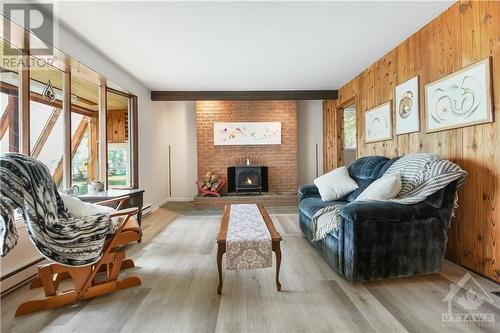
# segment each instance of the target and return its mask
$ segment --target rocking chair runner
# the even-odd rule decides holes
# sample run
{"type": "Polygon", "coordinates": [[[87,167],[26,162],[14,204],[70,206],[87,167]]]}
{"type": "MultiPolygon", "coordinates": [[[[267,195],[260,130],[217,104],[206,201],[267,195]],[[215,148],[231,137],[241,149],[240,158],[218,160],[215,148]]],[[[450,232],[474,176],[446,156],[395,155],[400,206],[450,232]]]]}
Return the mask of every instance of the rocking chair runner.
{"type": "Polygon", "coordinates": [[[119,225],[115,233],[107,238],[101,259],[97,263],[87,266],[75,267],[67,266],[55,263],[39,266],[37,277],[31,282],[31,288],[43,287],[46,298],[28,301],[20,305],[17,310],[15,316],[18,316],[42,310],[69,304],[81,300],[109,293],[116,290],[130,288],[141,284],[141,280],[135,276],[128,277],[119,281],[118,276],[121,269],[134,267],[133,259],[126,259],[123,245],[140,240],[140,228],[136,220],[131,217],[138,213],[138,208],[120,209],[129,197],[121,197],[104,201],[96,204],[107,205],[118,202],[117,211],[109,216],[114,217],[122,217],[119,225]],[[72,279],[74,283],[74,288],[63,291],[59,290],[62,280],[72,279]],[[101,272],[106,275],[97,281],[96,275],[101,272]]]}

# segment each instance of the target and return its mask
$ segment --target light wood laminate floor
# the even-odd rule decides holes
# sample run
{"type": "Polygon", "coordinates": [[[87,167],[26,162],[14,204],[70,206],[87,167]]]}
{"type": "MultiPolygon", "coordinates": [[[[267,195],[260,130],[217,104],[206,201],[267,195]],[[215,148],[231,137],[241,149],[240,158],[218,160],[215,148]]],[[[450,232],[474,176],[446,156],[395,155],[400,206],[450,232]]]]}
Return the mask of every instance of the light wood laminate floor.
{"type": "MultiPolygon", "coordinates": [[[[303,237],[299,228],[296,214],[272,214],[273,222],[284,239],[281,245],[283,254],[281,273],[282,293],[275,290],[273,268],[252,271],[224,272],[224,285],[221,297],[216,292],[217,281],[215,237],[219,227],[220,216],[213,214],[182,215],[165,209],[159,209],[145,218],[143,242],[130,247],[128,254],[135,260],[137,267],[121,274],[125,276],[131,274],[138,275],[142,280],[142,286],[117,292],[69,306],[14,318],[15,309],[21,302],[41,295],[41,290],[29,290],[26,285],[1,299],[1,332],[215,332],[454,332],[458,329],[443,327],[440,314],[448,312],[448,305],[443,300],[453,282],[457,282],[467,271],[447,261],[442,273],[425,276],[363,283],[349,283],[331,268],[303,237]]],[[[458,331],[486,331],[499,332],[500,298],[488,293],[491,298],[478,309],[482,313],[494,313],[497,327],[464,327],[458,331]]],[[[500,291],[497,284],[472,274],[487,291],[500,291]]]]}

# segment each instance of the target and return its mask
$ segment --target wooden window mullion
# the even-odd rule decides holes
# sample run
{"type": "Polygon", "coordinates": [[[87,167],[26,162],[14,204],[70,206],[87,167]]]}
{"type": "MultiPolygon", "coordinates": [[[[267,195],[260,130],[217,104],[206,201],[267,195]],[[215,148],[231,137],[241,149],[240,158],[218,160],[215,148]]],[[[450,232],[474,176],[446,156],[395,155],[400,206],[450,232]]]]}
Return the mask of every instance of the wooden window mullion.
{"type": "Polygon", "coordinates": [[[99,124],[98,128],[99,148],[99,180],[105,183],[105,188],[108,189],[107,169],[108,171],[107,162],[107,93],[106,84],[103,82],[100,87],[99,92],[99,115],[98,120],[99,124]]]}
{"type": "Polygon", "coordinates": [[[24,46],[22,50],[22,64],[19,70],[19,76],[18,103],[19,107],[18,109],[19,149],[20,152],[26,155],[30,155],[30,65],[30,47],[29,45],[30,35],[29,31],[25,31],[24,40],[24,46]]]}
{"type": "Polygon", "coordinates": [[[63,189],[70,189],[72,184],[71,165],[72,158],[71,125],[71,71],[69,67],[68,70],[63,73],[62,87],[63,93],[62,109],[63,123],[64,132],[63,139],[63,189]]]}

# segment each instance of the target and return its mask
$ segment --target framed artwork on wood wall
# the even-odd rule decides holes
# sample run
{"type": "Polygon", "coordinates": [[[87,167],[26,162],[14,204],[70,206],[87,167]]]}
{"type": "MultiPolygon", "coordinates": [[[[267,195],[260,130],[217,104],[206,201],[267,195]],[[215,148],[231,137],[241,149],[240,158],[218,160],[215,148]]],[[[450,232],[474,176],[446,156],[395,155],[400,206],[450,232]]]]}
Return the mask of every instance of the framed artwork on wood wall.
{"type": "Polygon", "coordinates": [[[281,122],[231,122],[227,123],[214,123],[214,145],[277,145],[281,144],[281,122]]]}
{"type": "Polygon", "coordinates": [[[492,122],[493,121],[492,108],[490,58],[486,58],[425,86],[426,110],[426,133],[492,122]]]}
{"type": "Polygon", "coordinates": [[[388,101],[384,103],[365,112],[365,143],[370,143],[380,141],[388,140],[392,139],[392,101],[388,101]]]}
{"type": "Polygon", "coordinates": [[[395,88],[396,103],[395,122],[396,135],[418,132],[420,130],[419,109],[419,77],[417,76],[402,83],[395,88]]]}

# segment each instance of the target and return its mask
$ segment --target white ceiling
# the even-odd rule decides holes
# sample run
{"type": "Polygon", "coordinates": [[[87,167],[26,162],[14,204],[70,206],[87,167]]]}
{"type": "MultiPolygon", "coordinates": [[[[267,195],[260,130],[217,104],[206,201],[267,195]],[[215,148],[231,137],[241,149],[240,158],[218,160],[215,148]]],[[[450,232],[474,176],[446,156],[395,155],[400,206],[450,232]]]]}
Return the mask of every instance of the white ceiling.
{"type": "Polygon", "coordinates": [[[60,2],[57,14],[60,20],[85,39],[103,54],[126,70],[152,90],[267,90],[290,89],[337,89],[450,6],[450,1],[426,2],[185,2],[60,2]]]}

